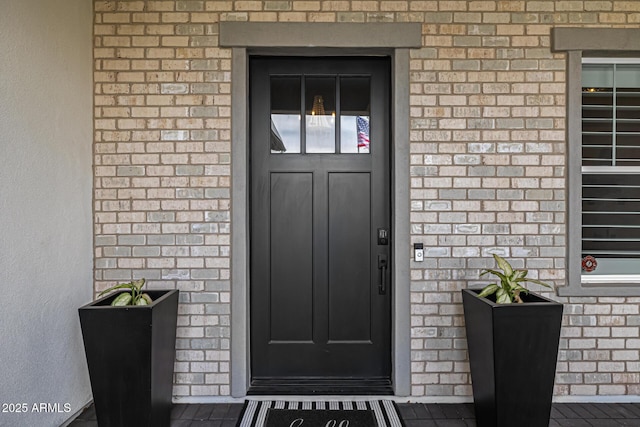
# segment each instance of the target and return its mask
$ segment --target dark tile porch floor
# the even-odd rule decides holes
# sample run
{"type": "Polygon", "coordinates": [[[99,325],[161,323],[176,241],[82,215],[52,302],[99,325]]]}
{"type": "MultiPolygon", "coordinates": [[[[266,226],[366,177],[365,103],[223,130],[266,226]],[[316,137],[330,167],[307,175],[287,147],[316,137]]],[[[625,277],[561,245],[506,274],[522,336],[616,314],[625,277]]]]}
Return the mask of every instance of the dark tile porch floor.
{"type": "MultiPolygon", "coordinates": [[[[606,427],[623,426],[640,427],[640,403],[558,403],[553,405],[550,427],[606,427]]],[[[462,427],[475,426],[473,404],[442,404],[398,403],[399,410],[407,427],[462,427]]],[[[175,404],[172,413],[171,427],[235,427],[242,408],[242,403],[217,403],[215,404],[175,404]]],[[[68,426],[71,427],[97,427],[97,423],[94,409],[92,405],[68,426]]]]}

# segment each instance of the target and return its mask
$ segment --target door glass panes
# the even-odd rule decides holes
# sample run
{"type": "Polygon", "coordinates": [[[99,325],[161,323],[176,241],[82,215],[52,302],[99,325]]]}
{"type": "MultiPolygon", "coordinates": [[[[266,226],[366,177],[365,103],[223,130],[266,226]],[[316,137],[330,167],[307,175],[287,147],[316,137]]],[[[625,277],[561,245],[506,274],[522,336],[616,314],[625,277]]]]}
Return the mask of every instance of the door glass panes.
{"type": "Polygon", "coordinates": [[[370,153],[370,148],[370,77],[342,77],[340,80],[340,153],[370,153]]]}
{"type": "Polygon", "coordinates": [[[306,153],[336,153],[336,143],[335,138],[336,90],[334,77],[307,77],[305,80],[305,111],[306,119],[305,123],[306,153]]]}
{"type": "Polygon", "coordinates": [[[336,153],[359,154],[369,154],[371,145],[370,134],[370,124],[371,80],[369,76],[319,76],[315,75],[299,76],[281,76],[271,76],[270,83],[270,153],[275,154],[336,153]],[[304,113],[304,120],[300,119],[304,113]]]}
{"type": "Polygon", "coordinates": [[[271,124],[270,143],[271,153],[301,153],[300,123],[301,85],[301,78],[297,76],[290,77],[278,76],[271,76],[271,124]]]}

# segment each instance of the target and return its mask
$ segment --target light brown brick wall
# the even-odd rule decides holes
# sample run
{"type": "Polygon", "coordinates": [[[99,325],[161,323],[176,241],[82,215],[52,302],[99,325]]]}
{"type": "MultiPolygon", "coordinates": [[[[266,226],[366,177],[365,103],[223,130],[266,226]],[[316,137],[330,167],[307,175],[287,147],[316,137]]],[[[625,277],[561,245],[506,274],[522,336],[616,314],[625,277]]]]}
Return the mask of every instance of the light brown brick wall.
{"type": "Polygon", "coordinates": [[[97,291],[117,282],[146,277],[150,287],[174,287],[182,290],[177,334],[176,395],[229,395],[230,299],[230,51],[218,48],[217,25],[220,19],[222,1],[95,1],[95,277],[97,291]]]}
{"type": "MultiPolygon", "coordinates": [[[[178,331],[175,396],[229,395],[230,269],[231,50],[218,47],[219,21],[341,22],[423,22],[423,47],[411,51],[410,123],[411,240],[426,244],[425,263],[411,263],[412,391],[413,396],[469,396],[471,392],[459,290],[478,280],[479,270],[492,265],[491,252],[508,256],[516,266],[529,268],[533,276],[563,286],[565,278],[565,56],[550,52],[550,29],[557,25],[637,27],[640,22],[640,1],[368,1],[264,1],[246,0],[134,1],[95,1],[94,51],[95,105],[95,278],[97,291],[118,282],[146,276],[150,287],[175,287],[182,290],[178,331]]],[[[567,298],[556,389],[558,395],[619,395],[640,393],[640,298],[567,298]]]]}

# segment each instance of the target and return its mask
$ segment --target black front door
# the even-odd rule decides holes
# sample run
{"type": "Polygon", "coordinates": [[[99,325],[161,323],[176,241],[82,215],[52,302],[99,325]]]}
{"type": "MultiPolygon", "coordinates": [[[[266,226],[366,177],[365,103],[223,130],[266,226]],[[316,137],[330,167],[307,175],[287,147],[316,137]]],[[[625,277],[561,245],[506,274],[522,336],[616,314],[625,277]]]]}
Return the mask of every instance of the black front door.
{"type": "Polygon", "coordinates": [[[383,392],[389,390],[391,365],[390,330],[391,294],[389,130],[389,96],[390,66],[388,58],[291,58],[258,57],[250,59],[251,268],[250,311],[252,392],[383,392]]]}

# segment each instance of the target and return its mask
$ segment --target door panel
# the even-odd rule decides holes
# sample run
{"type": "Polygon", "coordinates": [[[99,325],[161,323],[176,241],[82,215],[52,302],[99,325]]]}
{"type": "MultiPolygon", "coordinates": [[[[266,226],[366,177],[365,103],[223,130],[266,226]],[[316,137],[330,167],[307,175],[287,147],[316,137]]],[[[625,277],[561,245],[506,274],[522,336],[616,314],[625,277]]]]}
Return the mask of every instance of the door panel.
{"type": "Polygon", "coordinates": [[[389,128],[389,60],[385,58],[265,58],[250,59],[251,269],[250,310],[252,383],[306,384],[308,392],[316,392],[322,380],[330,379],[337,384],[353,381],[379,379],[389,382],[391,361],[390,334],[390,291],[379,293],[380,282],[392,277],[388,269],[378,270],[378,256],[391,257],[390,244],[379,244],[376,233],[379,228],[388,230],[390,221],[389,128]]]}
{"type": "Polygon", "coordinates": [[[370,295],[371,273],[370,250],[370,229],[371,194],[369,173],[329,173],[329,180],[329,338],[329,342],[348,341],[358,341],[371,342],[371,307],[370,295]]]}
{"type": "Polygon", "coordinates": [[[312,173],[272,173],[271,178],[271,201],[270,208],[271,239],[270,252],[262,254],[270,259],[270,285],[271,307],[277,307],[277,310],[271,310],[271,326],[270,341],[312,341],[313,286],[312,271],[313,240],[312,223],[308,218],[312,218],[312,173]]]}

